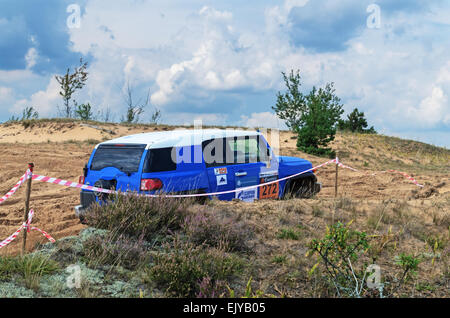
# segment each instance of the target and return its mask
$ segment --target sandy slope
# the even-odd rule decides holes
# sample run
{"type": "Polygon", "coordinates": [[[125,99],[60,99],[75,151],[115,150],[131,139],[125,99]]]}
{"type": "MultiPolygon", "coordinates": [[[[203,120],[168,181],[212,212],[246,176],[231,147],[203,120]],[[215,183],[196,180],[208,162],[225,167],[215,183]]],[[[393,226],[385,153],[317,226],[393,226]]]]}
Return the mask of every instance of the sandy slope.
{"type": "MultiPolygon", "coordinates": [[[[334,144],[336,148],[342,150],[343,162],[363,171],[357,172],[339,169],[339,194],[346,197],[367,199],[367,204],[389,198],[410,199],[419,206],[429,206],[438,201],[447,202],[450,191],[450,155],[447,151],[429,156],[423,152],[416,164],[411,163],[410,155],[387,150],[384,141],[372,139],[369,146],[364,146],[365,138],[355,141],[353,136],[339,135],[334,144]],[[369,172],[398,167],[409,169],[408,173],[413,174],[420,183],[426,184],[425,189],[418,189],[414,184],[407,182],[401,175],[385,174],[370,176],[369,172]],[[434,168],[430,170],[423,169],[424,164],[420,160],[429,161],[434,168]]],[[[88,159],[96,141],[137,133],[173,129],[166,126],[138,126],[130,127],[111,124],[94,127],[79,123],[49,122],[39,122],[35,125],[25,129],[21,124],[7,125],[0,125],[0,195],[4,195],[17,181],[26,169],[28,161],[35,163],[35,173],[68,180],[77,181],[84,164],[88,159]]],[[[79,190],[43,183],[33,182],[32,188],[31,207],[35,210],[34,225],[48,232],[57,239],[65,236],[77,234],[83,227],[74,215],[73,208],[79,201],[79,190]]],[[[10,199],[0,206],[0,239],[4,239],[18,228],[23,219],[25,191],[23,187],[10,199]]],[[[295,146],[296,141],[290,132],[282,132],[280,138],[281,154],[302,157],[310,160],[316,165],[328,160],[299,153],[295,146]]],[[[317,172],[318,180],[323,183],[323,191],[319,194],[319,198],[330,198],[334,196],[334,187],[335,165],[330,165],[317,172]]],[[[20,245],[20,237],[17,241],[0,250],[0,255],[18,253],[20,245]]],[[[36,243],[46,241],[39,233],[31,233],[27,244],[30,251],[36,243]]],[[[444,213],[450,213],[447,204],[444,213]]]]}

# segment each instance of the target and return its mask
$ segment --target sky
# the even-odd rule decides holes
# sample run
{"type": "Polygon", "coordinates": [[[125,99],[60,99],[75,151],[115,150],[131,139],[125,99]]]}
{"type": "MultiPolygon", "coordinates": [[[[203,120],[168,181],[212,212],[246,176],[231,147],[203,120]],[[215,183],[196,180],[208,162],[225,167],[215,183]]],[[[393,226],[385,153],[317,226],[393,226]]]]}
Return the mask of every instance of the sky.
{"type": "Polygon", "coordinates": [[[250,127],[258,126],[284,129],[286,124],[273,113],[277,93],[286,91],[281,72],[300,71],[304,92],[332,81],[348,115],[355,107],[364,112],[370,125],[382,134],[417,140],[450,148],[450,2],[443,0],[426,1],[402,0],[255,0],[251,1],[149,0],[0,0],[0,122],[21,114],[24,107],[33,106],[42,118],[57,116],[62,100],[55,77],[78,65],[80,58],[88,62],[88,84],[73,96],[80,103],[90,103],[99,119],[109,111],[115,121],[119,121],[126,111],[125,95],[127,84],[132,88],[135,100],[143,99],[149,94],[150,102],[141,120],[148,121],[156,108],[162,112],[161,122],[169,124],[192,124],[200,118],[204,125],[236,125],[250,127]]]}

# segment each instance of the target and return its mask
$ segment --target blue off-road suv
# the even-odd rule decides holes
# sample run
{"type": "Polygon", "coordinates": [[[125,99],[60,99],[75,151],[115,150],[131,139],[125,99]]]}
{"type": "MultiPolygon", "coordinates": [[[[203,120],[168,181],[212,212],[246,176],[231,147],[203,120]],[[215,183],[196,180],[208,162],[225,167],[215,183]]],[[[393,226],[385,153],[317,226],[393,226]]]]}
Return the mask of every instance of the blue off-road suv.
{"type": "MultiPolygon", "coordinates": [[[[164,193],[168,194],[207,193],[228,192],[214,196],[221,200],[238,199],[251,202],[256,199],[283,198],[287,196],[302,197],[309,197],[320,191],[321,187],[312,170],[293,178],[249,189],[239,190],[243,188],[280,179],[312,168],[312,164],[305,159],[283,156],[275,156],[270,146],[260,132],[240,130],[201,129],[145,133],[122,137],[101,143],[96,146],[84,168],[84,175],[79,178],[81,183],[107,189],[113,189],[123,192],[130,191],[147,194],[164,193]]],[[[108,198],[105,194],[87,190],[81,190],[81,204],[75,207],[77,215],[82,218],[86,208],[97,202],[101,203],[108,198]]]]}

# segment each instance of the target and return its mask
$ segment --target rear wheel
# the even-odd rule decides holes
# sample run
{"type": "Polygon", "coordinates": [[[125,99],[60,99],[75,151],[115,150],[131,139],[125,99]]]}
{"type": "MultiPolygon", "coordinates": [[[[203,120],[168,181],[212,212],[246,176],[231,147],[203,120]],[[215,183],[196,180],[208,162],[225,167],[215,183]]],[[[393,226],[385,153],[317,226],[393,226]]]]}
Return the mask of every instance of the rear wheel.
{"type": "Polygon", "coordinates": [[[316,178],[314,177],[308,177],[304,178],[297,179],[291,180],[290,179],[286,185],[283,197],[284,199],[293,198],[310,198],[317,193],[316,178]]]}

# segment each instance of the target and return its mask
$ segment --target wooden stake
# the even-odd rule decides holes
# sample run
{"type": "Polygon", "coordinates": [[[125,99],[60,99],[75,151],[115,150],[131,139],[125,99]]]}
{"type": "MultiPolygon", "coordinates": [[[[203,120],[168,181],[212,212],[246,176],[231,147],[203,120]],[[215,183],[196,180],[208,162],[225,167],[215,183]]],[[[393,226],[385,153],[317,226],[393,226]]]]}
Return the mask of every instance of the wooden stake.
{"type": "MultiPolygon", "coordinates": [[[[29,210],[29,204],[31,192],[31,188],[32,178],[30,177],[27,181],[27,186],[25,200],[24,220],[24,222],[27,222],[29,210]]],[[[23,232],[24,233],[23,237],[22,252],[22,256],[23,254],[24,256],[26,249],[27,229],[24,229],[23,232]]],[[[31,172],[32,173],[33,172],[34,164],[29,162],[28,167],[28,168],[31,172]]]]}
{"type": "Polygon", "coordinates": [[[338,162],[336,162],[336,166],[335,181],[335,197],[337,197],[338,191],[338,166],[339,168],[338,162]]]}

